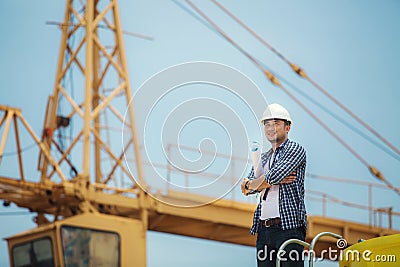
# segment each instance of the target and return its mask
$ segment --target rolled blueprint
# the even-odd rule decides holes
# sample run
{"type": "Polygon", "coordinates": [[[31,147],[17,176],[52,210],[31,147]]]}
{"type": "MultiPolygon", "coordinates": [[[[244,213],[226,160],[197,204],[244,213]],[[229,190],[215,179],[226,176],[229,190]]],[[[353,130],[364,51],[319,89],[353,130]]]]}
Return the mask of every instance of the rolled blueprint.
{"type": "Polygon", "coordinates": [[[255,178],[257,178],[262,175],[262,170],[263,170],[261,162],[261,153],[260,144],[257,142],[253,141],[250,148],[250,151],[252,163],[254,170],[254,174],[255,178]]]}
{"type": "Polygon", "coordinates": [[[250,189],[257,189],[262,183],[264,179],[256,179],[259,178],[263,173],[263,169],[261,159],[261,148],[259,143],[254,141],[253,141],[250,148],[250,152],[252,163],[254,170],[254,174],[255,178],[251,184],[249,188],[250,189]]]}

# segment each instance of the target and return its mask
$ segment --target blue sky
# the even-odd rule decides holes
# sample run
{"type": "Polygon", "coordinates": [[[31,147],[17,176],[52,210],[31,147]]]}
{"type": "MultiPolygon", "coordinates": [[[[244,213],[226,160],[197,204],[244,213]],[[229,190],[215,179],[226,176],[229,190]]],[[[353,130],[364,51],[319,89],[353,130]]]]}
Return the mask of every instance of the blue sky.
{"type": "MultiPolygon", "coordinates": [[[[299,65],[334,96],[396,146],[400,148],[398,117],[400,110],[398,103],[400,96],[398,73],[400,66],[400,3],[394,0],[374,1],[221,1],[223,4],[288,58],[299,65]]],[[[151,42],[125,35],[125,45],[132,88],[135,92],[151,76],[168,67],[189,61],[211,61],[231,66],[246,75],[260,88],[268,102],[278,102],[288,108],[295,122],[290,133],[291,138],[301,143],[307,150],[308,172],[321,175],[349,178],[362,181],[377,182],[365,167],[304,112],[292,99],[271,85],[254,65],[227,42],[186,13],[172,1],[128,1],[120,0],[122,26],[125,30],[153,36],[155,40],[151,42]]],[[[45,21],[62,21],[65,5],[64,1],[17,1],[0,1],[0,27],[2,35],[0,73],[0,104],[21,107],[24,116],[38,135],[41,131],[47,97],[53,89],[61,32],[54,26],[45,25],[45,21]]],[[[250,248],[154,233],[148,233],[148,266],[160,266],[161,261],[167,266],[221,266],[229,262],[230,266],[247,266],[249,262],[254,262],[254,250],[250,248]],[[166,252],[163,257],[156,256],[159,250],[166,252]]],[[[294,75],[286,65],[224,14],[209,1],[194,1],[229,34],[252,54],[282,76],[317,100],[320,104],[344,117],[351,124],[369,134],[308,84],[294,75]]],[[[298,97],[372,165],[379,169],[393,185],[400,186],[398,179],[399,161],[378,149],[335,121],[306,99],[298,97]]],[[[340,199],[367,205],[367,191],[365,187],[352,186],[311,179],[307,179],[306,188],[326,192],[340,199]]],[[[1,216],[0,237],[8,236],[33,227],[32,215],[1,216]]],[[[342,207],[336,204],[327,204],[328,216],[356,221],[367,222],[369,216],[366,212],[342,207]]],[[[374,189],[373,201],[375,208],[392,206],[396,212],[400,210],[399,196],[390,191],[374,189]]],[[[321,214],[321,204],[308,200],[307,207],[310,214],[321,214]]],[[[0,266],[7,265],[6,243],[2,241],[0,245],[0,266]]],[[[187,139],[188,145],[197,146],[199,141],[187,139]]],[[[4,164],[0,166],[0,174],[9,172],[4,164]]],[[[0,212],[22,210],[1,208],[0,212]]],[[[400,229],[399,218],[395,218],[394,224],[400,229]]]]}

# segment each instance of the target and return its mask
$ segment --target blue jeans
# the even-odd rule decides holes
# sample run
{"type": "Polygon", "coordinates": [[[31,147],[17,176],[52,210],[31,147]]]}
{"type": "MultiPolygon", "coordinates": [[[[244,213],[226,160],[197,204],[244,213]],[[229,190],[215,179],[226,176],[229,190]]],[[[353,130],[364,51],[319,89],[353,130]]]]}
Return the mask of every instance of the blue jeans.
{"type": "MultiPolygon", "coordinates": [[[[305,240],[305,229],[301,227],[294,229],[282,230],[280,224],[278,225],[274,225],[267,228],[263,225],[259,225],[256,244],[257,252],[257,267],[276,267],[276,262],[277,254],[280,247],[286,240],[291,239],[299,239],[303,241],[305,240]]],[[[291,244],[285,247],[285,253],[280,254],[281,262],[281,267],[303,267],[304,265],[303,252],[304,248],[300,245],[296,244],[291,244]]]]}

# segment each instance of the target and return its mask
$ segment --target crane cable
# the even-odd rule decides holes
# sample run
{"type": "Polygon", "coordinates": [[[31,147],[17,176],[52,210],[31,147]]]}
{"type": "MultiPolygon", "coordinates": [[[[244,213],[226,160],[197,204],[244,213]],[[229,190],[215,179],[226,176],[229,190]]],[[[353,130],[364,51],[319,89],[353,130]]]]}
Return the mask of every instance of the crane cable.
{"type": "Polygon", "coordinates": [[[287,63],[296,74],[310,82],[316,88],[337,105],[362,125],[374,135],[388,146],[400,156],[400,150],[391,143],[370,126],[365,122],[358,116],[334,97],[330,94],[320,85],[306,74],[304,70],[292,62],[284,56],[254,31],[241,21],[221,4],[215,0],[210,0],[217,6],[240,25],[257,39],[280,58],[287,63]]]}
{"type": "Polygon", "coordinates": [[[37,145],[35,142],[31,144],[26,146],[27,147],[22,148],[19,150],[7,152],[3,152],[3,154],[0,154],[0,160],[3,157],[7,157],[21,154],[26,151],[30,150],[30,149],[35,147],[37,145]]]}
{"type": "Polygon", "coordinates": [[[284,87],[273,73],[262,66],[258,60],[253,57],[224,32],[221,28],[217,25],[206,15],[194,4],[189,0],[184,0],[202,17],[220,34],[230,43],[236,48],[251,61],[265,74],[272,84],[278,87],[283,91],[294,101],[326,130],[339,142],[352,154],[362,163],[365,165],[374,176],[383,182],[391,189],[400,195],[400,190],[392,185],[383,175],[380,171],[371,165],[348,144],[341,138],[320,119],[286,88],[284,87]]]}
{"type": "MultiPolygon", "coordinates": [[[[349,123],[339,116],[317,101],[297,87],[281,76],[275,73],[275,75],[278,79],[282,81],[292,89],[317,106],[338,121],[355,133],[369,142],[390,156],[399,161],[400,161],[400,156],[382,144],[373,139],[369,136],[360,130],[349,123]]],[[[206,22],[202,19],[195,13],[179,2],[175,0],[170,0],[182,9],[188,14],[194,18],[210,30],[219,35],[219,32],[212,28],[211,25],[206,22]]],[[[265,64],[263,64],[260,60],[256,60],[261,63],[265,69],[268,69],[265,64]]]]}
{"type": "MultiPolygon", "coordinates": [[[[373,139],[369,136],[351,124],[345,121],[346,120],[340,117],[340,116],[336,114],[304,92],[299,88],[293,84],[291,83],[282,76],[275,74],[278,78],[280,80],[292,89],[317,106],[328,114],[342,124],[351,130],[355,133],[362,137],[390,156],[399,161],[400,161],[400,155],[398,155],[388,148],[382,144],[373,139]]],[[[264,68],[268,68],[264,65],[263,63],[264,68]]]]}
{"type": "Polygon", "coordinates": [[[196,13],[195,13],[184,5],[179,2],[176,0],[170,0],[188,14],[194,18],[199,22],[209,29],[209,30],[214,32],[218,34],[218,32],[209,24],[196,15],[196,13]]]}
{"type": "Polygon", "coordinates": [[[218,33],[223,37],[237,49],[249,59],[250,61],[254,63],[256,67],[260,69],[268,78],[272,83],[276,85],[280,85],[279,81],[271,72],[267,70],[261,65],[257,59],[252,56],[239,45],[231,38],[217,25],[206,15],[195,5],[189,0],[185,0],[193,9],[211,25],[216,31],[218,33]]]}

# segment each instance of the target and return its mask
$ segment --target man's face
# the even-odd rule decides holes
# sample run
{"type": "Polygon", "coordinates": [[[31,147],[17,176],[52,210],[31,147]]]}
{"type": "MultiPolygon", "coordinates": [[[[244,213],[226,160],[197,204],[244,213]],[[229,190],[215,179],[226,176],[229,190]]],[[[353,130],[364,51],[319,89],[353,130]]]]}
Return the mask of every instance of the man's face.
{"type": "Polygon", "coordinates": [[[274,143],[279,143],[284,141],[287,137],[287,135],[290,129],[290,125],[286,125],[284,121],[282,120],[274,119],[270,119],[272,120],[268,120],[264,121],[264,129],[265,135],[269,142],[274,143]]]}

